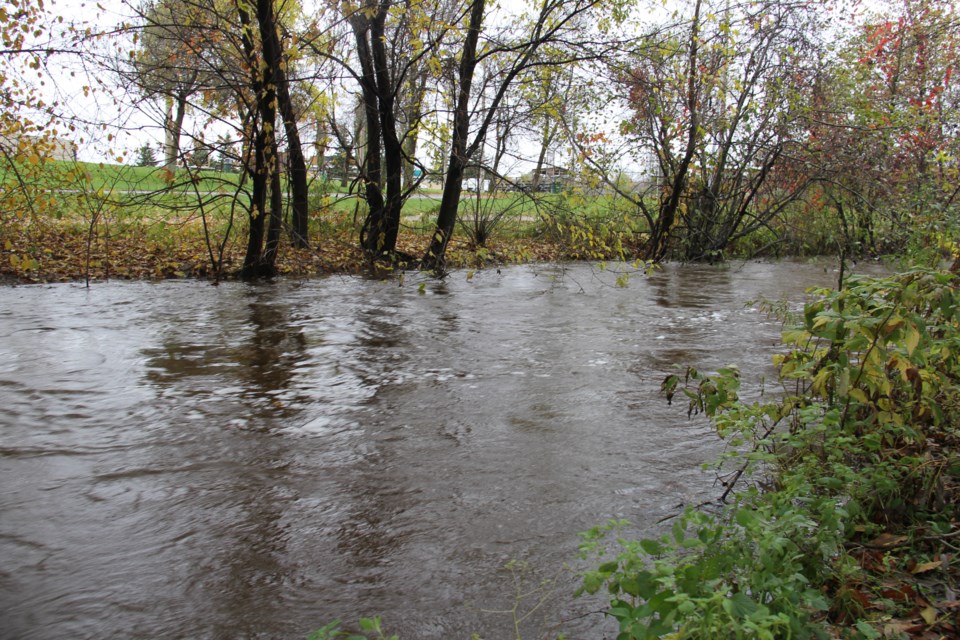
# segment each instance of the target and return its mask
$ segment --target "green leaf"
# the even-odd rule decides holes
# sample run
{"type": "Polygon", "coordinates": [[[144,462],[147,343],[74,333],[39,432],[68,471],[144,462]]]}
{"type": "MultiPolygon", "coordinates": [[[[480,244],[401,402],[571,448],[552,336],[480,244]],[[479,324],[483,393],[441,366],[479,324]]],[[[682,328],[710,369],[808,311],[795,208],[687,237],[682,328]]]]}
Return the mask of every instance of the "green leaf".
{"type": "Polygon", "coordinates": [[[593,594],[597,592],[604,583],[605,577],[598,572],[587,572],[583,577],[583,591],[589,594],[593,594]]]}
{"type": "Polygon", "coordinates": [[[658,590],[658,585],[653,574],[645,570],[640,570],[632,579],[623,581],[621,585],[624,592],[635,597],[641,598],[645,600],[649,600],[655,596],[658,590]]]}
{"type": "Polygon", "coordinates": [[[650,539],[643,539],[638,542],[645,553],[654,556],[658,556],[663,554],[664,548],[662,544],[656,540],[650,539]]]}
{"type": "Polygon", "coordinates": [[[757,520],[756,512],[751,509],[741,508],[736,511],[735,516],[736,523],[745,528],[750,528],[757,520]]]}
{"type": "Polygon", "coordinates": [[[313,631],[308,637],[307,640],[327,640],[332,638],[336,638],[342,635],[339,629],[340,623],[339,619],[334,621],[317,630],[313,631]]]}
{"type": "Polygon", "coordinates": [[[857,630],[865,640],[874,640],[882,637],[880,632],[879,632],[871,625],[865,621],[858,621],[855,626],[857,630]]]}
{"type": "Polygon", "coordinates": [[[737,592],[731,597],[725,600],[722,605],[725,611],[732,617],[738,620],[741,620],[757,612],[759,608],[758,604],[743,592],[737,592]]]}
{"type": "Polygon", "coordinates": [[[618,568],[620,564],[616,561],[612,561],[603,564],[598,567],[598,572],[608,574],[615,572],[618,568]]]}
{"type": "Polygon", "coordinates": [[[682,522],[678,520],[673,523],[672,532],[673,536],[676,542],[682,544],[685,538],[685,530],[682,522]]]}

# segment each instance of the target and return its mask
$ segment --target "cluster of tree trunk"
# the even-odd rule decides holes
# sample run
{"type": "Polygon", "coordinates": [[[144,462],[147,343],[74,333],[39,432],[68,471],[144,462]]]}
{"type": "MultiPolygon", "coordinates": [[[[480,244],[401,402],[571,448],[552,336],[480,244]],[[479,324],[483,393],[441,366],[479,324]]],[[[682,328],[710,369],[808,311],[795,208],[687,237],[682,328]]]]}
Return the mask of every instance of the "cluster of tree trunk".
{"type": "Polygon", "coordinates": [[[180,148],[185,117],[192,105],[216,114],[223,104],[240,123],[243,151],[238,156],[250,186],[248,245],[242,277],[272,276],[284,230],[295,248],[309,246],[308,170],[300,128],[310,112],[317,125],[318,164],[332,140],[341,151],[337,169],[344,184],[353,179],[366,206],[358,240],[367,261],[443,272],[467,176],[496,179],[508,137],[521,120],[540,145],[531,187],[537,192],[547,154],[562,133],[581,167],[593,171],[631,205],[642,225],[641,258],[719,261],[728,246],[754,233],[770,232],[787,209],[808,196],[835,211],[845,246],[881,249],[876,212],[887,207],[894,222],[921,218],[933,207],[950,208],[960,191],[948,187],[957,146],[948,134],[956,124],[957,91],[950,75],[960,62],[960,40],[943,26],[956,23],[955,12],[944,0],[904,0],[900,18],[865,23],[841,55],[840,68],[825,54],[819,17],[802,4],[772,0],[733,5],[715,0],[697,0],[649,33],[620,43],[603,30],[635,6],[628,0],[539,0],[523,19],[490,27],[491,5],[485,0],[356,0],[320,3],[317,23],[292,35],[290,25],[303,18],[271,0],[228,0],[204,5],[188,0],[155,0],[139,11],[145,25],[131,75],[146,97],[163,103],[164,163],[172,171],[185,160],[180,148]],[[618,132],[654,159],[654,177],[642,191],[621,185],[596,150],[604,136],[577,119],[617,99],[632,111],[618,132]],[[418,135],[434,126],[433,176],[442,180],[442,194],[429,244],[418,257],[398,252],[402,207],[428,171],[418,157],[418,135]],[[302,82],[290,73],[305,55],[312,55],[311,74],[327,68],[329,86],[355,82],[354,127],[337,122],[336,106],[310,111],[302,82]],[[593,75],[569,70],[593,62],[611,82],[600,89],[593,75]]]}
{"type": "MultiPolygon", "coordinates": [[[[564,66],[572,55],[553,53],[553,59],[538,55],[550,44],[565,43],[579,20],[602,4],[599,0],[550,0],[543,3],[526,31],[515,29],[510,40],[482,42],[488,9],[486,0],[442,0],[417,4],[387,0],[364,0],[327,5],[325,11],[339,16],[352,34],[351,51],[308,42],[302,46],[318,58],[339,66],[359,84],[358,127],[351,142],[343,128],[331,121],[331,132],[343,150],[344,160],[356,160],[360,194],[367,205],[358,243],[369,261],[444,271],[446,250],[454,231],[465,174],[492,127],[501,128],[500,109],[513,83],[531,69],[564,66]],[[438,66],[450,81],[450,129],[443,173],[443,194],[430,244],[419,258],[397,253],[402,206],[422,178],[415,177],[418,133],[425,120],[425,95],[438,66]],[[480,102],[475,87],[476,69],[488,65],[480,102]]],[[[165,102],[165,163],[172,172],[182,160],[180,140],[185,116],[196,94],[207,100],[231,87],[235,109],[242,122],[243,153],[239,156],[250,184],[249,235],[241,277],[252,278],[273,275],[284,224],[284,187],[290,190],[289,236],[296,247],[308,246],[308,175],[298,123],[303,115],[293,95],[294,83],[289,76],[290,54],[283,49],[285,23],[273,0],[232,0],[229,12],[223,3],[202,8],[186,0],[158,0],[140,12],[145,24],[143,46],[133,65],[133,77],[148,96],[161,96],[165,102]],[[278,120],[285,135],[281,154],[278,120]],[[240,28],[232,33],[229,25],[234,19],[240,28]]]]}

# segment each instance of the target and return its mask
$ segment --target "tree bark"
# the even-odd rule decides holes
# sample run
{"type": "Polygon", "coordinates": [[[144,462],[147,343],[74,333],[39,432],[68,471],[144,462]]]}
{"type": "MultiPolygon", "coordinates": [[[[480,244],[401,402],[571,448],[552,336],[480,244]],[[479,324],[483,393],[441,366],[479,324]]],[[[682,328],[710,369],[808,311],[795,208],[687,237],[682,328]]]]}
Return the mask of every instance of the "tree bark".
{"type": "Polygon", "coordinates": [[[390,75],[389,63],[386,46],[385,22],[389,3],[385,3],[383,11],[372,21],[371,38],[371,47],[374,59],[378,100],[386,173],[386,195],[382,229],[382,246],[380,257],[392,256],[395,252],[399,231],[403,200],[402,193],[403,151],[397,132],[395,105],[395,89],[394,82],[390,75]]]}
{"type": "Polygon", "coordinates": [[[414,183],[414,165],[418,144],[418,133],[419,123],[422,117],[423,102],[426,90],[426,83],[428,74],[422,70],[414,76],[408,84],[410,95],[404,110],[407,130],[403,139],[403,175],[402,186],[406,189],[411,188],[414,183]]]}
{"type": "Polygon", "coordinates": [[[349,19],[357,44],[357,53],[361,69],[362,108],[364,119],[364,144],[358,145],[358,153],[362,155],[360,171],[368,211],[360,235],[360,247],[369,260],[374,260],[380,255],[383,248],[384,202],[382,187],[382,151],[377,89],[373,58],[368,39],[370,28],[370,19],[359,13],[354,13],[349,19]]]}
{"type": "Polygon", "coordinates": [[[489,104],[484,106],[483,115],[472,142],[468,143],[470,116],[470,99],[475,70],[478,63],[477,48],[485,11],[485,0],[472,0],[468,28],[459,66],[459,89],[453,116],[453,127],[450,156],[436,227],[429,246],[421,261],[421,268],[443,273],[447,246],[454,230],[465,168],[482,143],[509,88],[518,75],[532,64],[534,54],[577,16],[600,1],[574,2],[574,9],[559,19],[553,19],[555,11],[564,6],[562,1],[544,2],[530,38],[525,43],[511,49],[515,54],[512,64],[498,75],[499,83],[489,104]]]}
{"type": "MultiPolygon", "coordinates": [[[[274,276],[276,272],[275,261],[277,257],[281,225],[280,208],[282,204],[278,167],[278,159],[275,132],[277,97],[274,83],[266,82],[268,70],[260,70],[261,59],[254,42],[252,18],[242,2],[237,0],[235,4],[240,19],[244,51],[250,70],[258,122],[255,128],[253,162],[254,166],[249,168],[253,187],[249,221],[248,244],[240,276],[245,279],[274,276]],[[270,205],[268,210],[268,193],[271,189],[270,205]]],[[[259,23],[262,15],[273,13],[272,0],[257,0],[257,18],[259,23]]]]}
{"type": "Polygon", "coordinates": [[[485,0],[473,0],[470,16],[468,31],[459,67],[459,88],[455,110],[450,154],[436,227],[430,244],[421,261],[422,268],[440,272],[444,270],[446,249],[455,226],[458,207],[461,194],[464,171],[469,160],[467,145],[469,131],[470,101],[473,78],[477,62],[477,47],[485,9],[485,0]]]}
{"type": "Polygon", "coordinates": [[[552,126],[549,119],[545,119],[542,132],[540,150],[531,183],[531,191],[536,192],[539,190],[541,175],[547,152],[552,142],[556,132],[556,125],[552,126]]]}
{"type": "Polygon", "coordinates": [[[180,151],[180,143],[187,105],[187,97],[180,93],[169,97],[166,121],[165,121],[164,168],[171,172],[176,172],[180,151]]]}
{"type": "Polygon", "coordinates": [[[391,3],[368,0],[365,10],[354,13],[348,17],[356,39],[358,60],[361,68],[361,82],[366,130],[366,146],[362,171],[368,212],[361,232],[360,245],[369,261],[394,258],[399,231],[402,202],[402,169],[403,151],[396,131],[395,88],[390,73],[386,44],[385,22],[391,3]]]}
{"type": "Polygon", "coordinates": [[[277,99],[277,103],[287,138],[287,144],[289,164],[289,176],[292,194],[292,214],[293,222],[291,235],[294,246],[305,249],[308,245],[308,193],[306,164],[298,129],[296,116],[290,95],[288,77],[283,67],[282,48],[277,32],[276,16],[272,0],[258,0],[257,5],[258,20],[265,66],[268,77],[267,83],[273,86],[277,99]]]}

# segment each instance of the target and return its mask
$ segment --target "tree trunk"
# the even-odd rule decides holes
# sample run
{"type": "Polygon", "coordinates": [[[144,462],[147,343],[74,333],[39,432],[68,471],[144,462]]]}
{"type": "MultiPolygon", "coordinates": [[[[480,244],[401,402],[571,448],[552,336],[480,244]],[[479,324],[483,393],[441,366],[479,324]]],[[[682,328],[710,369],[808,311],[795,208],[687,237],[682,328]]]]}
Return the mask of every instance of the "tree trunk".
{"type": "Polygon", "coordinates": [[[243,279],[252,279],[260,276],[260,266],[263,256],[263,247],[266,233],[265,214],[267,203],[268,177],[263,169],[266,165],[267,151],[266,135],[261,124],[257,129],[253,143],[253,166],[248,168],[251,176],[252,192],[249,216],[249,224],[248,241],[243,266],[240,274],[243,279]]]}
{"type": "Polygon", "coordinates": [[[289,169],[289,178],[291,183],[292,197],[292,214],[293,222],[291,234],[294,246],[306,249],[309,245],[308,239],[309,231],[309,201],[307,168],[294,112],[291,105],[289,93],[284,82],[281,87],[279,104],[287,137],[289,169]]]}
{"type": "Polygon", "coordinates": [[[686,188],[688,170],[694,155],[697,141],[701,135],[699,131],[698,99],[698,53],[701,0],[697,0],[691,30],[688,64],[687,93],[686,100],[690,119],[687,144],[684,155],[667,188],[666,201],[661,200],[658,217],[651,231],[647,247],[647,259],[659,262],[666,257],[670,232],[676,217],[683,194],[686,188]]]}
{"type": "Polygon", "coordinates": [[[369,210],[361,234],[361,246],[369,261],[394,257],[399,230],[402,201],[402,148],[396,131],[395,90],[390,74],[386,45],[385,24],[390,2],[375,4],[371,2],[368,6],[371,11],[353,13],[349,18],[357,43],[357,51],[362,73],[361,81],[365,115],[367,144],[365,156],[365,194],[369,210]]]}
{"type": "Polygon", "coordinates": [[[386,9],[372,21],[371,40],[377,82],[379,111],[386,169],[386,197],[382,230],[383,234],[381,256],[391,256],[395,253],[401,219],[402,197],[403,149],[397,133],[394,84],[390,78],[388,54],[385,43],[387,38],[385,31],[386,9]]]}
{"type": "Polygon", "coordinates": [[[500,167],[503,159],[506,154],[510,137],[512,133],[512,125],[509,120],[498,122],[496,133],[496,143],[492,168],[493,180],[490,191],[497,191],[500,180],[500,167]]]}
{"type": "Polygon", "coordinates": [[[424,70],[411,79],[409,100],[404,110],[405,114],[407,130],[403,139],[403,179],[402,184],[403,188],[408,189],[414,184],[414,165],[418,144],[418,135],[419,123],[422,117],[422,110],[426,87],[426,82],[428,75],[424,70]]]}
{"type": "Polygon", "coordinates": [[[276,259],[278,255],[282,229],[282,189],[278,149],[275,137],[272,141],[269,157],[273,159],[272,168],[270,175],[270,204],[268,225],[264,257],[262,262],[269,265],[270,275],[274,275],[276,259]]]}
{"type": "Polygon", "coordinates": [[[368,260],[375,260],[380,256],[383,248],[384,202],[382,187],[382,156],[380,122],[378,110],[378,99],[373,58],[368,39],[370,28],[370,20],[364,15],[356,13],[350,16],[350,24],[354,31],[357,47],[357,52],[362,74],[361,81],[364,130],[364,144],[358,145],[358,153],[362,158],[360,169],[364,192],[364,197],[369,207],[360,235],[360,246],[368,260]]]}
{"type": "Polygon", "coordinates": [[[459,70],[460,83],[455,110],[450,154],[436,227],[429,246],[421,261],[422,268],[440,272],[444,270],[446,249],[455,226],[458,207],[461,193],[464,170],[469,160],[467,149],[467,141],[469,133],[469,112],[472,83],[477,61],[477,46],[485,8],[485,0],[473,0],[469,22],[468,32],[465,42],[459,70]]]}
{"type": "MultiPolygon", "coordinates": [[[[249,219],[249,233],[247,249],[240,275],[245,279],[274,276],[276,272],[275,263],[278,251],[282,200],[278,170],[278,159],[275,132],[277,97],[274,83],[267,82],[269,69],[262,69],[252,35],[253,29],[252,20],[243,3],[238,0],[235,4],[241,22],[242,42],[251,73],[251,86],[256,97],[256,108],[259,121],[254,139],[254,167],[250,168],[253,190],[249,219]],[[272,191],[268,213],[267,208],[268,190],[272,191]],[[269,228],[265,225],[269,218],[269,228]],[[266,238],[266,251],[263,245],[266,238]]],[[[257,17],[259,25],[263,26],[263,16],[273,15],[272,0],[257,0],[257,17]]]]}
{"type": "Polygon", "coordinates": [[[542,170],[545,160],[546,154],[553,140],[556,130],[556,126],[552,127],[549,119],[545,119],[541,139],[540,151],[538,157],[531,184],[531,191],[536,192],[539,190],[542,170]]]}
{"type": "Polygon", "coordinates": [[[305,249],[308,245],[308,193],[306,164],[298,129],[296,116],[290,96],[288,79],[283,69],[282,50],[277,31],[276,17],[272,0],[258,0],[258,20],[268,83],[275,88],[278,106],[287,138],[289,166],[289,176],[292,194],[292,214],[293,222],[291,235],[294,246],[305,249]]]}
{"type": "Polygon", "coordinates": [[[167,114],[165,124],[164,165],[167,170],[175,174],[177,168],[180,151],[180,144],[183,123],[187,106],[187,98],[181,94],[168,97],[167,114]]]}

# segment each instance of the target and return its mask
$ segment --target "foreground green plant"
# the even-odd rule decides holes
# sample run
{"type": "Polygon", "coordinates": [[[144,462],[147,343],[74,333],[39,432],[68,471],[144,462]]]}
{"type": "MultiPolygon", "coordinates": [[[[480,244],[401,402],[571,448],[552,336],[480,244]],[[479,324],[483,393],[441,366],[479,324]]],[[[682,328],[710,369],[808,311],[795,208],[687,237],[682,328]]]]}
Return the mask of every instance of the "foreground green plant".
{"type": "Polygon", "coordinates": [[[593,593],[606,586],[612,596],[607,614],[619,620],[621,640],[648,638],[835,638],[837,625],[847,637],[875,638],[920,629],[948,635],[959,631],[954,596],[958,578],[953,542],[960,530],[957,504],[960,497],[960,316],[954,275],[918,270],[882,279],[852,278],[843,291],[818,290],[819,300],[806,306],[802,324],[783,333],[788,352],[774,357],[787,393],[774,402],[746,404],[739,399],[740,372],[730,367],[708,377],[694,371],[665,379],[663,390],[671,400],[679,388],[688,399],[690,412],[705,412],[731,446],[718,470],[728,486],[751,481],[716,515],[689,508],[661,539],[617,540],[619,551],[610,559],[607,540],[626,523],[614,522],[585,533],[582,552],[607,560],[584,576],[583,591],[593,593]]]}
{"type": "Polygon", "coordinates": [[[341,630],[339,620],[332,622],[313,632],[308,636],[308,640],[332,640],[336,639],[349,640],[399,640],[399,636],[395,635],[387,636],[382,629],[382,622],[378,615],[371,618],[360,618],[358,625],[362,633],[358,634],[341,630]]]}

